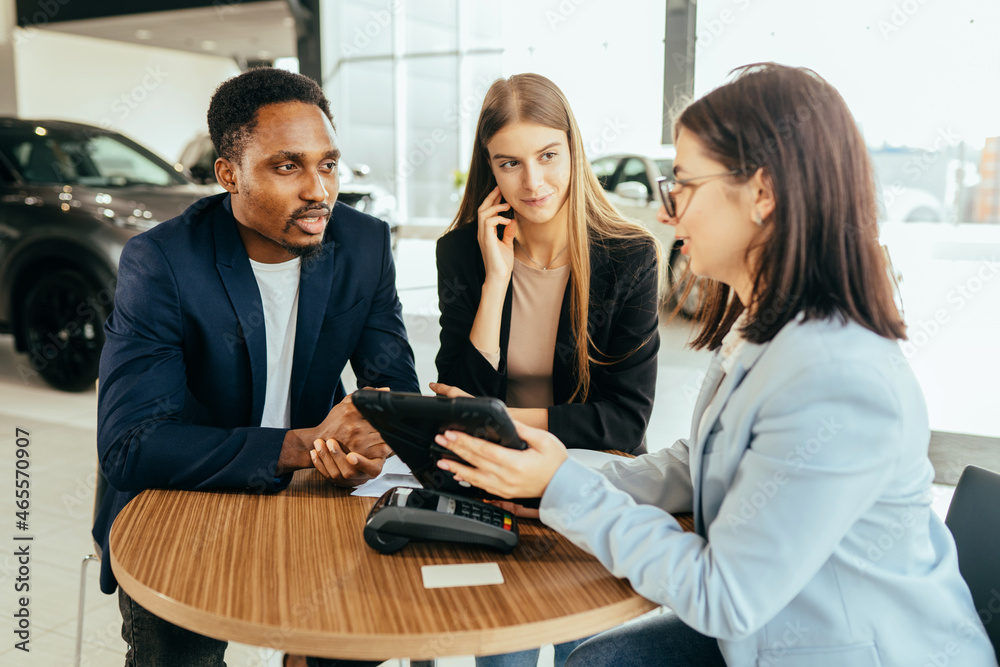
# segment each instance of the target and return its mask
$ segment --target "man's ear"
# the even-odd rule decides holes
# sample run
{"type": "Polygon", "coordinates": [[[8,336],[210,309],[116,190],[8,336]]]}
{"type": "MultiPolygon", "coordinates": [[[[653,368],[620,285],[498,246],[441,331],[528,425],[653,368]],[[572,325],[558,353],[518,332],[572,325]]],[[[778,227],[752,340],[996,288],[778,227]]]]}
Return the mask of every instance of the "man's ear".
{"type": "Polygon", "coordinates": [[[775,208],[775,195],[771,178],[769,173],[765,167],[759,167],[749,181],[752,190],[753,204],[761,219],[767,219],[773,212],[775,208]]]}
{"type": "Polygon", "coordinates": [[[238,189],[236,168],[231,161],[222,157],[218,157],[214,165],[216,178],[218,183],[227,191],[231,194],[238,194],[238,189]]]}

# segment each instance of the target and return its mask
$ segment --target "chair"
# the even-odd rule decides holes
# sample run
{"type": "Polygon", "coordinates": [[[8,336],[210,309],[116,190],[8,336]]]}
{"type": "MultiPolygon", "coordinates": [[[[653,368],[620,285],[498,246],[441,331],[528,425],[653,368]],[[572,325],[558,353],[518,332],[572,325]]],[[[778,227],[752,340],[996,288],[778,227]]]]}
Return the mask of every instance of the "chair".
{"type": "Polygon", "coordinates": [[[1000,661],[1000,613],[991,613],[1000,601],[1000,516],[1000,475],[975,466],[969,466],[964,469],[955,491],[945,522],[953,534],[957,548],[960,572],[968,585],[977,610],[986,610],[986,614],[979,611],[988,635],[1000,661]]]}
{"type": "MultiPolygon", "coordinates": [[[[81,569],[77,624],[74,666],[80,667],[81,662],[83,627],[86,584],[86,576],[89,563],[94,562],[99,563],[102,557],[101,546],[95,540],[94,545],[95,553],[88,555],[82,560],[81,569]]],[[[104,495],[108,487],[107,481],[100,469],[99,463],[96,470],[95,501],[93,513],[95,517],[101,506],[104,495]]]]}

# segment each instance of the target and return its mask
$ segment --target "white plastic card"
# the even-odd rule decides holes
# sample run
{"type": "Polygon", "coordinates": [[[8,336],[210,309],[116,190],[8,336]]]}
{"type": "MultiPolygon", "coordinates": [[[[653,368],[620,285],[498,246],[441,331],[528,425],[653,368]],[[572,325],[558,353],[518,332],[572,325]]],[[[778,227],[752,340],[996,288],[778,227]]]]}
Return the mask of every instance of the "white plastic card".
{"type": "Polygon", "coordinates": [[[424,588],[438,588],[503,584],[504,580],[498,564],[494,563],[481,563],[421,566],[424,588]]]}

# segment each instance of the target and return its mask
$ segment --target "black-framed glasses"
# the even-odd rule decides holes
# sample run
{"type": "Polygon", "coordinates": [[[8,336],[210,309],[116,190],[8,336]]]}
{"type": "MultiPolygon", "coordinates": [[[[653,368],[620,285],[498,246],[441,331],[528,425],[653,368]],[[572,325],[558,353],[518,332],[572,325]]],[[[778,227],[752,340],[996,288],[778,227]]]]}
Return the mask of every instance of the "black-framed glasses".
{"type": "Polygon", "coordinates": [[[733,169],[725,172],[694,177],[683,179],[679,179],[664,177],[657,179],[657,184],[667,215],[672,218],[676,216],[677,212],[676,203],[673,193],[679,187],[695,187],[701,183],[692,185],[693,181],[718,178],[735,175],[743,173],[740,169],[733,169]]]}

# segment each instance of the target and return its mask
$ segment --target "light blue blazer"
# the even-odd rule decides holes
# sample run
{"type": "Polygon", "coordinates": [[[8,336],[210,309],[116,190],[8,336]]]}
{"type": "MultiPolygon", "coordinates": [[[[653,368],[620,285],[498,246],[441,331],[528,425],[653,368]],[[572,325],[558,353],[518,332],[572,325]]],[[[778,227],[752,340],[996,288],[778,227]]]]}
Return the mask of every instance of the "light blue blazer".
{"type": "Polygon", "coordinates": [[[721,371],[719,354],[713,359],[695,408],[690,440],[680,440],[671,448],[592,470],[570,459],[560,467],[541,499],[541,520],[596,556],[614,575],[626,578],[642,596],[669,607],[691,628],[717,639],[730,667],[995,666],[996,658],[959,570],[952,536],[931,509],[932,467],[927,457],[929,430],[925,403],[917,382],[898,345],[854,323],[797,320],[785,326],[770,343],[742,347],[728,376],[721,371]],[[694,512],[696,532],[686,534],[669,513],[694,512]]]}

